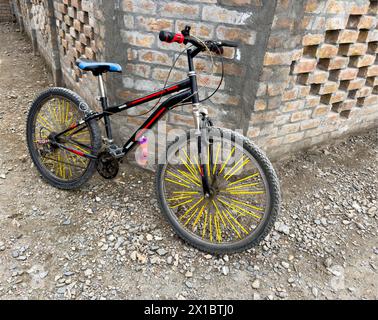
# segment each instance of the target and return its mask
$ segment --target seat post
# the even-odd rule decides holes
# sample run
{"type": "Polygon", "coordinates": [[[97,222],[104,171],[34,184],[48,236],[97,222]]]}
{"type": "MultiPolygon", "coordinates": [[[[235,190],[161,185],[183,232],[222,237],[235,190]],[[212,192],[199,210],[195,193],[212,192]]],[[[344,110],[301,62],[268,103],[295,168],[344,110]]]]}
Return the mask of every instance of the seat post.
{"type": "Polygon", "coordinates": [[[100,98],[104,98],[106,97],[104,83],[103,79],[102,74],[99,74],[98,76],[98,80],[100,92],[100,98]]]}
{"type": "MultiPolygon", "coordinates": [[[[98,75],[98,79],[100,94],[99,100],[100,100],[103,111],[105,111],[108,107],[108,103],[106,95],[103,77],[101,73],[99,74],[98,75]]],[[[108,114],[105,114],[104,117],[105,127],[107,135],[107,138],[109,143],[113,143],[113,139],[112,134],[110,119],[108,114]]]]}

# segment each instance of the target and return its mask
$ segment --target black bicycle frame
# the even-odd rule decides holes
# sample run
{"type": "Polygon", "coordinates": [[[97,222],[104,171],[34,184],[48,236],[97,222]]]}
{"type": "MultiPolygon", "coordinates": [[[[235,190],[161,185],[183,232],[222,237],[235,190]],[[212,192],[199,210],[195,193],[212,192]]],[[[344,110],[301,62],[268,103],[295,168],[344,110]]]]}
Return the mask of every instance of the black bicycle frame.
{"type": "MultiPolygon", "coordinates": [[[[104,118],[105,126],[108,140],[113,141],[109,117],[120,112],[127,110],[174,93],[179,92],[178,94],[172,96],[160,104],[157,108],[143,124],[143,125],[136,130],[125,144],[122,149],[124,156],[138,144],[140,138],[145,131],[153,127],[166,113],[174,108],[177,104],[191,102],[194,104],[199,104],[199,99],[196,75],[194,71],[194,67],[193,58],[202,51],[199,49],[192,50],[188,48],[187,53],[189,69],[189,78],[143,97],[125,103],[117,106],[108,107],[108,100],[106,96],[100,97],[100,100],[103,112],[99,113],[94,113],[88,116],[83,120],[57,135],[56,137],[61,136],[68,132],[70,132],[79,127],[86,122],[88,122],[94,119],[99,120],[104,118]]],[[[70,152],[72,152],[80,156],[93,159],[98,159],[95,155],[85,153],[76,149],[65,147],[63,144],[55,143],[60,147],[70,152]]],[[[76,130],[80,131],[81,129],[76,130]]]]}

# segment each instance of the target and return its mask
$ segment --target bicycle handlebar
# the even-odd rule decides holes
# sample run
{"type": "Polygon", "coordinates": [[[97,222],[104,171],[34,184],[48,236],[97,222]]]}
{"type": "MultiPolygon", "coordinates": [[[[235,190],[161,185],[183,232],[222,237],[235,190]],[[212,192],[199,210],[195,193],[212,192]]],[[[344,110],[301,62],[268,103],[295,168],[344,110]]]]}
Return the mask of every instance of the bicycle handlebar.
{"type": "Polygon", "coordinates": [[[188,35],[184,35],[183,32],[179,33],[175,33],[167,31],[160,31],[159,35],[159,39],[164,42],[171,43],[175,42],[180,44],[184,43],[185,44],[190,43],[199,48],[206,51],[206,46],[210,49],[210,51],[214,52],[218,54],[223,54],[223,47],[238,47],[238,44],[236,42],[228,41],[214,41],[210,40],[204,41],[205,45],[199,41],[195,38],[188,35]]]}

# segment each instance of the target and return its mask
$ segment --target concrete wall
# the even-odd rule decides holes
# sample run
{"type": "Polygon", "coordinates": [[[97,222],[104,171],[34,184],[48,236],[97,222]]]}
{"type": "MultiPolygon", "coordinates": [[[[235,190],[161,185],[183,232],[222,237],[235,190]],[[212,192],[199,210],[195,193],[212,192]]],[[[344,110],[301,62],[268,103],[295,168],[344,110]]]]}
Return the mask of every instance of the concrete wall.
{"type": "MultiPolygon", "coordinates": [[[[94,106],[96,105],[97,83],[94,77],[79,70],[74,63],[82,54],[91,59],[120,62],[124,69],[123,75],[107,74],[106,79],[107,89],[113,103],[128,100],[162,86],[172,63],[183,46],[160,43],[157,33],[161,30],[180,31],[187,23],[193,27],[193,34],[204,39],[222,39],[239,41],[240,47],[236,50],[227,48],[225,56],[226,74],[225,81],[219,93],[205,104],[218,125],[242,130],[268,152],[270,156],[275,157],[355,131],[377,125],[378,119],[377,62],[377,0],[269,0],[202,0],[180,1],[152,0],[116,0],[112,1],[96,0],[12,0],[16,11],[21,12],[17,16],[54,72],[55,78],[78,92],[94,106]]],[[[203,97],[211,93],[220,79],[219,59],[215,59],[216,65],[212,73],[209,67],[209,58],[204,55],[195,63],[202,74],[200,81],[202,85],[207,84],[207,88],[201,91],[203,97]]],[[[189,107],[179,107],[165,118],[171,126],[186,128],[193,122],[189,107]]],[[[136,118],[122,118],[114,122],[119,139],[129,137],[129,130],[141,124],[146,117],[136,118]]],[[[181,57],[171,77],[171,81],[181,80],[186,74],[186,57],[181,57]]],[[[138,109],[137,113],[145,111],[143,107],[138,109]]]]}

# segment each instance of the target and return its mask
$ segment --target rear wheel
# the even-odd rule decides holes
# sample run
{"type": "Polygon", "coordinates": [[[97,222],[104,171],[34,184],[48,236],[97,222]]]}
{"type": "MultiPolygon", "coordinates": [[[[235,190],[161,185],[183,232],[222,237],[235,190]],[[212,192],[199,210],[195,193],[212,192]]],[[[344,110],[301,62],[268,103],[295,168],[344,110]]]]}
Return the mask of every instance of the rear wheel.
{"type": "MultiPolygon", "coordinates": [[[[27,142],[30,153],[34,163],[44,179],[54,186],[63,189],[72,189],[77,188],[87,181],[93,174],[96,168],[96,160],[92,160],[58,147],[52,143],[53,137],[69,128],[84,118],[83,106],[87,106],[83,100],[73,92],[64,88],[51,88],[40,94],[32,104],[28,115],[27,124],[27,142]]],[[[93,120],[88,123],[84,123],[60,136],[57,139],[60,144],[71,149],[77,150],[80,153],[96,155],[101,147],[101,135],[100,130],[96,121],[93,120]]]]}
{"type": "Polygon", "coordinates": [[[208,152],[206,159],[210,159],[205,165],[205,170],[201,169],[198,157],[198,147],[197,138],[189,135],[180,138],[167,148],[167,164],[159,165],[157,175],[157,195],[162,210],[175,230],[185,241],[202,250],[213,253],[229,253],[245,250],[259,243],[270,231],[279,211],[281,198],[280,193],[279,182],[273,167],[263,152],[246,138],[231,131],[215,128],[208,128],[208,139],[213,143],[212,147],[204,145],[200,148],[208,152]],[[208,175],[211,191],[207,196],[202,187],[202,177],[204,173],[208,175]]]}

